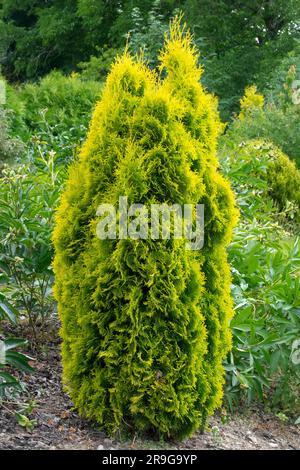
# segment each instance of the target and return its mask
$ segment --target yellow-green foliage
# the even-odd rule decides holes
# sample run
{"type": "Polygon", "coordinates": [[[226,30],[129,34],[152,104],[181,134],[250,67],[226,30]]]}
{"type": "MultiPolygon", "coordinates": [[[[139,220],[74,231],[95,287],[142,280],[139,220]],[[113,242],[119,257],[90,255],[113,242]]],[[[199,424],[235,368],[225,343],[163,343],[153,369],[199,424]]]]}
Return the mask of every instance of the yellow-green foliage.
{"type": "Polygon", "coordinates": [[[246,87],[244,96],[241,98],[240,103],[240,110],[239,119],[241,120],[245,119],[246,115],[250,112],[256,109],[262,109],[264,105],[264,99],[263,95],[257,93],[257,88],[255,85],[251,85],[253,86],[246,87]]]}
{"type": "Polygon", "coordinates": [[[239,158],[252,160],[253,159],[264,159],[266,166],[265,172],[258,175],[261,179],[265,179],[268,184],[268,194],[275,202],[280,210],[284,210],[288,202],[292,202],[295,206],[296,213],[296,217],[299,218],[300,199],[300,172],[293,161],[290,160],[282,151],[282,150],[271,142],[260,139],[256,139],[244,142],[232,157],[237,165],[239,158]]]}
{"type": "Polygon", "coordinates": [[[73,164],[57,215],[53,237],[56,253],[54,263],[56,279],[55,290],[61,321],[63,372],[64,383],[75,405],[83,416],[94,419],[112,433],[123,427],[133,430],[150,431],[166,437],[184,437],[197,429],[221,402],[223,378],[222,362],[231,345],[229,322],[232,315],[230,292],[230,276],[226,250],[237,215],[231,189],[219,172],[216,156],[216,140],[221,128],[214,98],[205,92],[199,83],[201,72],[197,66],[197,55],[192,46],[189,34],[183,34],[176,19],[161,55],[161,66],[167,77],[162,81],[138,59],[134,59],[126,52],[116,60],[108,77],[101,100],[95,110],[88,135],[77,164],[73,164]],[[116,207],[120,195],[128,195],[128,203],[205,204],[205,247],[199,252],[186,250],[184,240],[118,240],[100,240],[96,235],[96,210],[100,203],[113,203],[116,207]]]}

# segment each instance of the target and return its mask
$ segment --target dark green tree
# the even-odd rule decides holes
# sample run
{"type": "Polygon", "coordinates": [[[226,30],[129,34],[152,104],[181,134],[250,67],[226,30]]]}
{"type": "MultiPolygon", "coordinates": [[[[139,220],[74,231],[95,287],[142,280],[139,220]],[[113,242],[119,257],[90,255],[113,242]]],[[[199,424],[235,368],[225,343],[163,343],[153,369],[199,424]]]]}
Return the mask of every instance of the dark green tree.
{"type": "Polygon", "coordinates": [[[248,0],[244,1],[236,0],[185,0],[184,5],[184,10],[187,21],[197,40],[205,66],[204,84],[221,98],[221,107],[224,117],[228,118],[228,111],[238,110],[238,102],[246,85],[256,83],[261,89],[265,86],[274,68],[294,46],[296,40],[300,34],[299,24],[300,20],[300,0],[248,0]]]}
{"type": "Polygon", "coordinates": [[[50,0],[46,2],[39,0],[1,0],[0,5],[0,59],[7,77],[19,80],[31,79],[46,74],[55,67],[67,71],[73,70],[79,62],[87,61],[92,56],[100,55],[110,48],[117,49],[124,46],[127,33],[131,30],[134,49],[142,47],[155,66],[155,52],[163,42],[162,33],[176,9],[182,10],[201,53],[201,61],[205,66],[206,72],[202,83],[219,96],[223,117],[228,118],[230,113],[237,110],[239,99],[246,85],[256,83],[260,90],[268,84],[270,75],[274,69],[294,47],[300,35],[300,0],[245,0],[119,0],[114,1],[98,0],[50,0]]]}

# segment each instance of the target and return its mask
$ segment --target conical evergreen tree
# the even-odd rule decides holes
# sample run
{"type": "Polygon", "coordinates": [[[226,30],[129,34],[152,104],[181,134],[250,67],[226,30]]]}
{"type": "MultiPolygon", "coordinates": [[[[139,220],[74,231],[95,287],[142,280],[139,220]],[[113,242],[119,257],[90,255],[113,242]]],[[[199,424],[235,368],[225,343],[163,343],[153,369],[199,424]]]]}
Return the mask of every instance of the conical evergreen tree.
{"type": "Polygon", "coordinates": [[[223,375],[222,361],[230,346],[229,320],[232,314],[229,291],[230,275],[225,251],[236,216],[232,194],[228,184],[219,173],[216,157],[216,140],[221,127],[214,99],[203,90],[199,82],[201,72],[197,66],[197,56],[188,33],[182,32],[177,19],[171,27],[171,32],[161,56],[162,68],[166,68],[167,76],[162,82],[138,59],[134,60],[126,53],[116,61],[108,78],[101,100],[94,113],[89,133],[78,162],[73,166],[58,210],[53,238],[56,252],[54,263],[56,278],[55,290],[61,321],[63,376],[66,389],[82,415],[94,419],[112,433],[126,425],[131,429],[154,432],[166,437],[183,437],[191,434],[221,402],[223,375]],[[111,203],[117,208],[120,195],[128,197],[128,205],[141,202],[149,210],[151,204],[205,204],[205,245],[201,251],[186,250],[186,240],[173,238],[154,240],[149,236],[144,239],[99,239],[95,230],[100,219],[96,215],[99,204],[111,203]]]}
{"type": "Polygon", "coordinates": [[[205,243],[203,248],[198,254],[198,258],[205,281],[203,292],[200,298],[199,308],[204,316],[207,333],[208,346],[202,366],[206,377],[206,384],[208,392],[202,408],[203,426],[206,418],[221,403],[224,374],[222,363],[231,346],[231,335],[229,327],[229,322],[232,316],[232,303],[230,293],[230,269],[227,260],[226,248],[230,241],[233,227],[236,222],[238,214],[231,189],[229,183],[219,174],[219,166],[216,155],[217,139],[222,127],[217,110],[217,103],[214,97],[205,92],[200,83],[202,71],[197,65],[198,59],[197,50],[192,45],[192,37],[180,27],[179,21],[175,21],[171,28],[170,35],[161,54],[161,69],[167,71],[167,77],[164,81],[163,87],[166,93],[176,97],[184,110],[181,120],[191,149],[191,166],[202,181],[205,189],[198,201],[205,205],[205,243]]]}

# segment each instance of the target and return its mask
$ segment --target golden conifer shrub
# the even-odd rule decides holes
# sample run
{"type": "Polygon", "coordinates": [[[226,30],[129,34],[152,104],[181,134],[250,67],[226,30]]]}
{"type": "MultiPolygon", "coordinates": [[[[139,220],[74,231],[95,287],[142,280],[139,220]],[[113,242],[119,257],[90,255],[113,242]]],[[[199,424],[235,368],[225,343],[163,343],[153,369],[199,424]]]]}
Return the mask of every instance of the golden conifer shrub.
{"type": "Polygon", "coordinates": [[[246,87],[244,95],[240,100],[240,112],[239,116],[238,116],[240,120],[244,120],[247,115],[248,114],[255,110],[263,109],[264,105],[264,96],[258,93],[257,90],[257,86],[253,85],[251,86],[246,87]]]}
{"type": "Polygon", "coordinates": [[[89,133],[78,160],[73,166],[57,214],[53,238],[55,249],[54,269],[56,278],[55,291],[61,322],[63,377],[65,387],[81,415],[95,420],[110,433],[123,429],[153,433],[164,437],[183,438],[204,424],[206,418],[221,402],[224,372],[222,362],[231,345],[229,322],[232,315],[229,266],[227,261],[226,250],[237,215],[232,193],[228,183],[220,174],[216,157],[216,143],[221,127],[214,97],[206,93],[199,82],[201,71],[197,65],[197,55],[188,32],[181,29],[177,18],[172,25],[161,56],[161,66],[165,76],[163,80],[145,66],[141,59],[130,57],[127,51],[113,65],[102,95],[93,115],[89,133]],[[127,196],[128,205],[142,204],[150,210],[152,204],[204,204],[205,229],[203,250],[188,250],[186,240],[173,237],[165,239],[115,237],[102,240],[97,235],[97,209],[100,204],[112,203],[117,210],[120,196],[127,196]]]}

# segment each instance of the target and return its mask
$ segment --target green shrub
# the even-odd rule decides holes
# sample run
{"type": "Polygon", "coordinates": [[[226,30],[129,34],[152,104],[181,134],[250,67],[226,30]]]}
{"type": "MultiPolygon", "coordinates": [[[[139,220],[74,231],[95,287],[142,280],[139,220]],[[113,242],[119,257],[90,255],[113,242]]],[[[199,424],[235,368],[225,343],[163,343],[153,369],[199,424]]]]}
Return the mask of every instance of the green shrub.
{"type": "MultiPolygon", "coordinates": [[[[259,185],[258,180],[266,182],[265,188],[261,193],[261,197],[269,196],[277,206],[279,213],[286,210],[290,211],[292,218],[299,220],[300,200],[300,172],[293,161],[292,161],[277,147],[273,143],[262,140],[251,140],[242,143],[231,151],[225,146],[223,153],[229,155],[230,165],[236,169],[241,173],[241,169],[245,170],[245,167],[252,168],[251,178],[255,178],[255,185],[257,190],[259,185]],[[260,161],[261,165],[257,165],[256,161],[260,161]]],[[[244,182],[246,175],[250,172],[246,171],[244,174],[244,182]]],[[[238,179],[240,185],[242,182],[241,178],[238,179]]]]}
{"type": "Polygon", "coordinates": [[[126,53],[116,61],[107,80],[102,97],[94,113],[88,137],[77,163],[72,166],[66,188],[62,196],[53,237],[55,248],[54,270],[56,275],[55,290],[61,321],[63,377],[66,388],[81,414],[96,420],[112,434],[120,429],[148,431],[167,437],[183,437],[197,429],[221,402],[224,371],[221,363],[231,346],[231,337],[228,323],[232,313],[229,266],[227,262],[226,249],[237,214],[229,185],[219,173],[216,155],[216,141],[221,128],[214,99],[204,91],[199,82],[201,71],[196,67],[197,55],[192,46],[189,34],[183,34],[175,21],[161,56],[161,68],[166,70],[166,79],[162,82],[140,61],[135,61],[126,53]],[[119,239],[100,240],[96,235],[97,207],[102,203],[113,203],[116,208],[120,194],[128,197],[128,204],[143,203],[148,209],[151,203],[205,204],[205,246],[200,252],[187,250],[185,240],[119,239]]]}
{"type": "Polygon", "coordinates": [[[231,323],[233,335],[233,348],[227,359],[225,366],[227,371],[226,402],[233,408],[239,409],[243,405],[259,401],[277,410],[282,410],[297,418],[300,413],[298,386],[300,380],[299,365],[292,361],[293,349],[299,339],[300,323],[299,313],[300,305],[299,301],[300,245],[294,218],[299,208],[294,200],[299,187],[295,183],[299,176],[298,170],[276,146],[266,141],[252,141],[243,143],[238,146],[225,135],[220,154],[223,173],[229,178],[234,189],[241,214],[240,222],[235,230],[234,239],[230,246],[229,255],[233,275],[232,286],[235,308],[235,315],[231,323]],[[287,199],[293,201],[295,205],[287,203],[287,199]]]}
{"type": "Polygon", "coordinates": [[[291,86],[294,80],[300,80],[300,43],[295,48],[295,50],[291,51],[288,55],[284,57],[280,64],[275,68],[272,74],[269,78],[269,82],[265,90],[266,97],[268,102],[272,102],[278,104],[283,102],[290,103],[291,99],[291,86]]]}
{"type": "Polygon", "coordinates": [[[235,302],[235,316],[231,323],[233,335],[233,347],[226,364],[227,375],[226,400],[230,407],[240,409],[241,405],[247,403],[261,402],[268,408],[280,409],[297,418],[300,414],[299,391],[300,373],[298,364],[292,360],[293,349],[299,340],[300,323],[299,314],[300,305],[299,301],[300,249],[299,239],[289,236],[274,222],[267,220],[259,222],[254,219],[249,223],[239,225],[229,252],[229,258],[232,265],[233,275],[232,291],[235,302]]]}
{"type": "Polygon", "coordinates": [[[295,161],[298,167],[300,167],[300,135],[299,131],[300,125],[300,104],[293,101],[293,93],[291,88],[293,80],[289,77],[283,88],[280,96],[276,99],[269,97],[264,107],[254,107],[248,110],[247,115],[242,119],[237,118],[232,121],[227,131],[226,139],[232,141],[236,144],[253,139],[261,139],[270,141],[282,149],[285,154],[291,159],[295,161]]]}
{"type": "Polygon", "coordinates": [[[53,299],[51,293],[51,286],[53,278],[51,267],[52,253],[51,238],[53,214],[64,177],[64,170],[56,165],[54,153],[42,153],[42,148],[36,148],[35,164],[31,163],[4,167],[0,181],[0,281],[7,298],[29,322],[35,340],[36,325],[47,321],[53,310],[53,299]]]}
{"type": "Polygon", "coordinates": [[[298,130],[300,126],[300,105],[295,105],[289,106],[286,110],[278,108],[273,104],[268,104],[264,110],[252,112],[251,118],[246,119],[242,122],[235,122],[232,131],[235,133],[238,140],[261,139],[272,141],[276,145],[281,148],[288,157],[296,162],[299,169],[300,165],[300,134],[298,130]]]}
{"type": "Polygon", "coordinates": [[[269,193],[273,200],[278,204],[279,210],[283,211],[286,207],[288,202],[294,203],[297,216],[299,218],[300,202],[300,170],[296,167],[295,163],[288,158],[280,149],[267,142],[253,142],[253,153],[257,150],[268,155],[270,162],[267,172],[267,179],[269,187],[269,193]]]}
{"type": "Polygon", "coordinates": [[[6,83],[6,101],[5,108],[9,114],[10,126],[10,135],[15,138],[25,143],[30,137],[30,131],[26,123],[24,118],[25,114],[25,110],[27,105],[22,99],[19,92],[20,88],[16,85],[16,86],[6,83]]]}
{"type": "Polygon", "coordinates": [[[89,61],[81,62],[77,65],[80,71],[80,78],[84,80],[91,81],[103,81],[106,77],[116,56],[120,50],[112,48],[104,47],[101,49],[99,49],[97,56],[91,56],[89,61]]]}
{"type": "Polygon", "coordinates": [[[85,81],[81,79],[79,75],[74,73],[70,76],[64,76],[61,72],[55,71],[45,77],[38,83],[29,83],[20,88],[18,92],[18,98],[23,105],[24,113],[23,118],[31,133],[41,129],[47,129],[51,128],[53,133],[59,134],[60,132],[74,128],[79,138],[85,135],[86,130],[93,107],[101,92],[102,84],[94,81],[85,81]]]}

